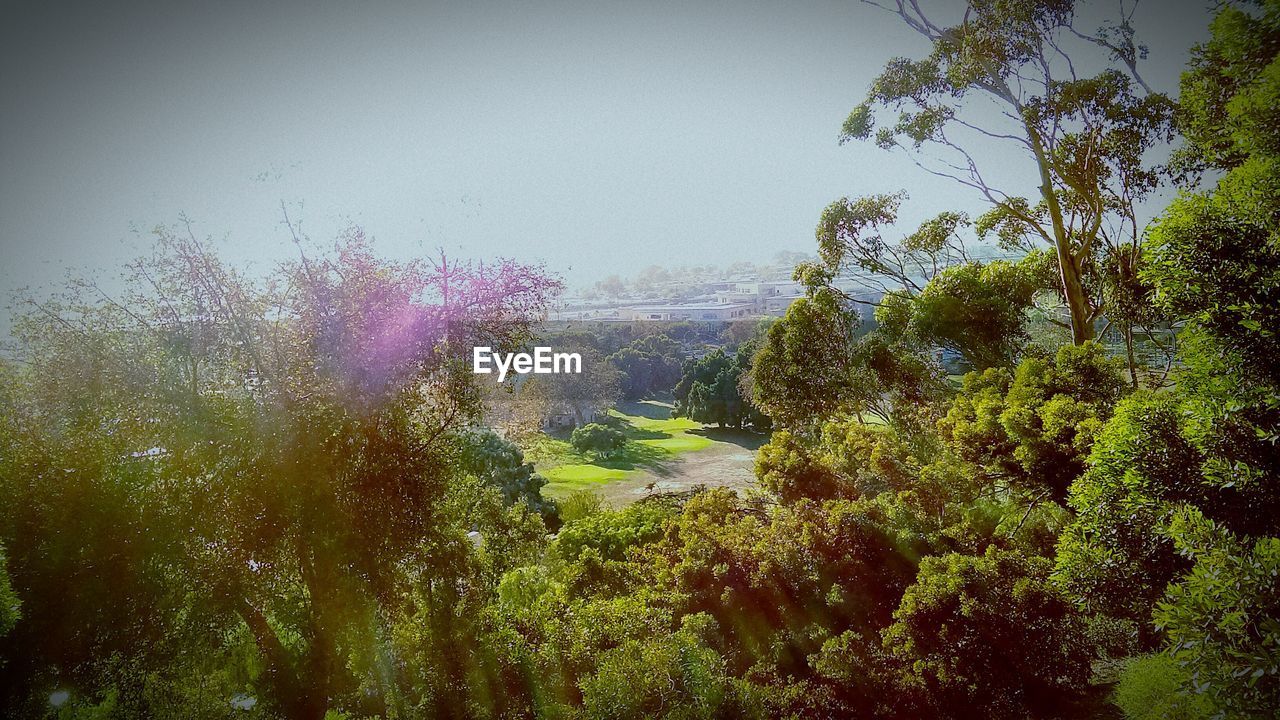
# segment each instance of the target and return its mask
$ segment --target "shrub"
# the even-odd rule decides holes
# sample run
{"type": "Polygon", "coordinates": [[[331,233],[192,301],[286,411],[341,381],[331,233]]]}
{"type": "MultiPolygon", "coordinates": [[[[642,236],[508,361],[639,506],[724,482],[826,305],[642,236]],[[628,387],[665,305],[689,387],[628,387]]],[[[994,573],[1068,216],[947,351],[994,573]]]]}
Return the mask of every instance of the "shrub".
{"type": "Polygon", "coordinates": [[[1127,720],[1197,720],[1210,718],[1213,709],[1206,696],[1184,692],[1189,685],[1187,673],[1166,655],[1158,654],[1138,657],[1129,661],[1121,675],[1112,699],[1115,705],[1119,707],[1127,720]]]}
{"type": "Polygon", "coordinates": [[[1091,654],[1084,641],[1084,620],[1058,594],[1048,578],[1052,565],[1047,559],[1026,557],[1015,551],[999,550],[993,546],[982,556],[952,554],[925,558],[920,565],[917,583],[908,589],[894,615],[895,623],[884,631],[885,646],[902,669],[903,691],[920,694],[943,715],[958,717],[1010,718],[1038,717],[1058,706],[1089,679],[1091,654]]]}
{"type": "Polygon", "coordinates": [[[570,560],[577,559],[584,549],[593,548],[604,560],[623,560],[628,547],[654,541],[661,537],[665,520],[672,515],[672,510],[653,504],[639,504],[620,511],[599,512],[565,524],[557,538],[556,547],[561,556],[570,560]]]}
{"type": "Polygon", "coordinates": [[[583,453],[593,453],[601,457],[605,457],[622,448],[626,442],[626,437],[621,431],[596,423],[590,423],[574,430],[570,438],[570,444],[577,451],[583,453]]]}
{"type": "Polygon", "coordinates": [[[603,511],[604,507],[603,499],[595,493],[589,490],[577,490],[558,502],[559,516],[563,523],[567,523],[587,517],[603,511]]]}

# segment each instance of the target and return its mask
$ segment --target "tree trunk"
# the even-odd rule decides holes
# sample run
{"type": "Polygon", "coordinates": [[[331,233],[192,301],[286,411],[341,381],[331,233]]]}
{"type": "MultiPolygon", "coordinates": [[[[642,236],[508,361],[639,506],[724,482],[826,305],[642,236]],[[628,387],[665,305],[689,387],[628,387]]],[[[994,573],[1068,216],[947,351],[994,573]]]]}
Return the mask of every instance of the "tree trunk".
{"type": "Polygon", "coordinates": [[[1060,204],[1053,186],[1049,162],[1038,130],[1029,123],[1025,123],[1029,141],[1038,166],[1041,181],[1040,192],[1050,214],[1055,250],[1059,264],[1061,285],[1071,316],[1073,343],[1079,345],[1093,339],[1095,335],[1092,310],[1083,286],[1081,276],[1081,263],[1071,245],[1071,241],[1064,223],[1060,204]]]}
{"type": "Polygon", "coordinates": [[[1081,272],[1069,247],[1069,242],[1064,238],[1056,242],[1058,258],[1061,268],[1061,279],[1064,292],[1070,310],[1073,340],[1074,345],[1080,345],[1095,338],[1091,309],[1081,281],[1081,272]]]}
{"type": "Polygon", "coordinates": [[[1127,361],[1133,389],[1138,389],[1139,385],[1139,381],[1137,371],[1137,364],[1134,350],[1133,327],[1132,323],[1125,322],[1124,327],[1124,336],[1126,348],[1127,361]]]}
{"type": "Polygon", "coordinates": [[[235,600],[237,613],[250,629],[265,665],[265,672],[268,678],[267,689],[271,697],[267,698],[284,716],[293,720],[318,720],[323,718],[327,710],[324,702],[319,702],[305,689],[288,652],[279,639],[263,613],[241,596],[235,600]]]}

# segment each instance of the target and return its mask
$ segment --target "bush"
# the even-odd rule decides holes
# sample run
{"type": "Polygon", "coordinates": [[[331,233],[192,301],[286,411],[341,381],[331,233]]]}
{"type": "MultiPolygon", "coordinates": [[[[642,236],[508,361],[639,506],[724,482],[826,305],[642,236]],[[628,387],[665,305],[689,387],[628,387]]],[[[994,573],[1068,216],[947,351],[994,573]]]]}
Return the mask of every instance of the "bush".
{"type": "Polygon", "coordinates": [[[506,505],[511,506],[523,501],[530,509],[543,515],[544,519],[551,520],[555,515],[555,504],[542,497],[541,489],[548,481],[534,471],[534,464],[525,462],[524,454],[518,445],[487,428],[473,431],[464,436],[464,444],[461,459],[462,468],[500,491],[506,505]]]}
{"type": "Polygon", "coordinates": [[[1126,389],[1119,362],[1108,356],[1101,345],[1091,342],[1082,346],[1063,346],[1053,358],[1026,357],[1012,374],[1003,367],[966,375],[963,389],[945,418],[938,424],[944,437],[959,457],[980,467],[991,478],[1010,478],[1017,484],[1033,492],[1049,490],[1055,500],[1064,501],[1071,483],[1085,471],[1085,460],[1097,434],[1126,389]]]}
{"type": "Polygon", "coordinates": [[[926,557],[920,564],[917,583],[908,589],[894,615],[895,623],[884,631],[885,646],[902,669],[903,691],[920,695],[943,715],[957,717],[1009,718],[1040,717],[1060,705],[1086,683],[1090,672],[1090,650],[1083,641],[1085,630],[1082,617],[1059,595],[1049,580],[1051,562],[991,546],[983,556],[951,555],[926,557]]]}
{"type": "Polygon", "coordinates": [[[1071,488],[1069,503],[1078,515],[1060,538],[1057,560],[1057,581],[1087,615],[1101,613],[1138,622],[1144,630],[1144,643],[1151,645],[1149,625],[1151,610],[1169,582],[1186,570],[1189,564],[1177,555],[1172,542],[1162,529],[1167,525],[1171,504],[1188,499],[1201,484],[1201,456],[1185,436],[1181,427],[1183,415],[1174,396],[1140,392],[1122,402],[1093,447],[1089,469],[1071,488]]]}
{"type": "Polygon", "coordinates": [[[671,510],[654,504],[637,504],[620,511],[598,512],[587,517],[566,523],[558,535],[555,547],[562,557],[569,560],[577,559],[585,548],[592,548],[605,560],[623,560],[628,547],[655,541],[661,537],[665,520],[673,514],[671,510]]]}
{"type": "Polygon", "coordinates": [[[1188,693],[1182,690],[1190,685],[1187,673],[1165,654],[1136,657],[1129,662],[1122,673],[1113,696],[1113,703],[1119,707],[1127,720],[1197,720],[1209,718],[1214,711],[1206,696],[1188,693]]]}
{"type": "Polygon", "coordinates": [[[577,490],[558,502],[559,516],[563,523],[569,523],[602,512],[604,508],[603,498],[589,490],[577,490]]]}
{"type": "Polygon", "coordinates": [[[1169,585],[1154,614],[1156,626],[1164,632],[1168,654],[1188,675],[1196,690],[1209,696],[1224,718],[1273,717],[1280,704],[1280,561],[1280,538],[1242,539],[1236,537],[1192,508],[1178,510],[1168,529],[1180,553],[1194,560],[1195,566],[1181,581],[1169,585]]]}
{"type": "Polygon", "coordinates": [[[605,457],[622,448],[626,442],[626,437],[622,432],[598,423],[590,423],[574,430],[570,438],[570,445],[580,453],[593,453],[600,457],[605,457]]]}
{"type": "Polygon", "coordinates": [[[786,430],[779,430],[772,435],[770,442],[760,447],[755,460],[755,473],[764,488],[778,495],[786,502],[793,502],[803,497],[820,498],[838,497],[845,493],[838,476],[816,458],[801,438],[786,430]]]}
{"type": "Polygon", "coordinates": [[[637,718],[670,717],[688,718],[747,717],[756,714],[744,707],[722,657],[712,649],[705,646],[688,631],[683,630],[670,636],[641,640],[632,640],[605,653],[596,674],[582,682],[584,714],[589,718],[637,718]]]}

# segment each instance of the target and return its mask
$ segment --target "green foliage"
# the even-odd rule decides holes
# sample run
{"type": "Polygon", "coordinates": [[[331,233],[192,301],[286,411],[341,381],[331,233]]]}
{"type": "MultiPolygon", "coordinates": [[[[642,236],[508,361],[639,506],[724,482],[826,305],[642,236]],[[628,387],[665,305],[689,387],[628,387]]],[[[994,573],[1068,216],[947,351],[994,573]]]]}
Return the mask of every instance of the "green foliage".
{"type": "Polygon", "coordinates": [[[577,490],[557,502],[560,517],[563,522],[568,523],[604,511],[604,503],[602,498],[597,494],[589,490],[577,490]]]}
{"type": "Polygon", "coordinates": [[[1253,475],[1244,482],[1261,483],[1255,458],[1261,448],[1244,446],[1251,434],[1258,444],[1273,445],[1280,437],[1280,280],[1280,221],[1276,212],[1280,205],[1280,127],[1274,122],[1275,98],[1280,91],[1280,4],[1267,0],[1258,7],[1233,3],[1222,6],[1211,27],[1212,39],[1198,48],[1183,79],[1183,131],[1189,140],[1188,151],[1198,162],[1227,171],[1210,191],[1180,196],[1153,227],[1146,277],[1154,287],[1155,299],[1171,312],[1189,318],[1194,357],[1189,364],[1199,372],[1191,378],[1197,393],[1214,398],[1198,411],[1203,432],[1223,438],[1235,436],[1231,449],[1243,458],[1232,474],[1253,475]]]}
{"type": "Polygon", "coordinates": [[[992,547],[983,556],[948,555],[923,559],[916,583],[907,590],[894,614],[894,623],[884,631],[884,643],[901,667],[904,688],[923,694],[942,717],[1033,718],[1058,707],[1080,688],[1089,675],[1090,649],[1083,644],[1083,620],[1049,583],[1050,561],[992,547]]]}
{"type": "Polygon", "coordinates": [[[816,232],[819,256],[829,276],[833,276],[851,266],[873,274],[891,275],[900,270],[893,254],[882,238],[881,228],[892,225],[897,219],[899,207],[907,194],[900,193],[875,195],[853,199],[843,198],[829,205],[822,214],[816,232]]]}
{"type": "Polygon", "coordinates": [[[1212,196],[1185,196],[1175,200],[1152,233],[1151,262],[1146,275],[1155,286],[1155,298],[1176,315],[1189,318],[1219,346],[1232,372],[1273,384],[1280,383],[1280,281],[1280,252],[1275,239],[1280,228],[1272,210],[1280,205],[1280,157],[1253,157],[1221,179],[1212,196]]]}
{"type": "MultiPolygon", "coordinates": [[[[1230,718],[1267,717],[1280,705],[1278,615],[1280,472],[1275,462],[1275,443],[1280,437],[1280,373],[1276,365],[1280,260],[1275,243],[1280,187],[1276,181],[1277,135],[1274,114],[1280,34],[1280,3],[1264,2],[1255,7],[1229,3],[1220,8],[1209,41],[1198,49],[1183,80],[1182,126],[1190,145],[1181,160],[1226,170],[1210,191],[1180,195],[1154,226],[1143,276],[1162,309],[1189,320],[1180,338],[1183,364],[1176,391],[1166,396],[1135,396],[1123,404],[1096,444],[1090,470],[1073,490],[1071,503],[1080,515],[1062,539],[1057,570],[1065,588],[1091,611],[1148,621],[1154,613],[1154,628],[1174,669],[1173,691],[1144,680],[1138,691],[1187,701],[1176,711],[1230,718]]],[[[1137,714],[1137,699],[1126,710],[1137,714]]]]}
{"type": "Polygon", "coordinates": [[[1155,613],[1156,626],[1165,633],[1172,659],[1188,677],[1192,691],[1209,696],[1214,706],[1231,718],[1259,718],[1280,708],[1280,538],[1263,538],[1251,543],[1239,540],[1194,510],[1182,509],[1172,520],[1169,531],[1180,553],[1195,561],[1191,572],[1180,581],[1169,586],[1155,613]]]}
{"type": "Polygon", "coordinates": [[[3,545],[0,545],[0,637],[6,635],[17,623],[21,616],[21,601],[13,590],[7,568],[7,562],[4,551],[3,545]]]}
{"type": "Polygon", "coordinates": [[[1182,433],[1182,416],[1175,398],[1164,394],[1138,393],[1122,402],[1096,442],[1089,460],[1089,471],[1072,487],[1069,503],[1078,515],[1063,535],[1058,552],[1058,579],[1086,611],[1131,619],[1148,626],[1152,608],[1167,584],[1187,567],[1176,555],[1170,539],[1160,530],[1167,525],[1172,503],[1200,496],[1202,456],[1182,433]]]}
{"type": "Polygon", "coordinates": [[[607,360],[623,374],[621,381],[622,396],[629,400],[636,400],[653,394],[672,390],[680,379],[684,355],[679,343],[665,335],[650,335],[635,340],[628,346],[608,356],[607,360]]]}
{"type": "Polygon", "coordinates": [[[818,498],[831,498],[842,494],[839,478],[813,454],[807,445],[789,431],[779,430],[773,433],[769,442],[758,449],[755,460],[755,473],[763,487],[789,502],[805,497],[818,498]]]}
{"type": "Polygon", "coordinates": [[[548,517],[555,515],[555,503],[543,498],[540,491],[547,481],[535,472],[533,464],[524,462],[524,454],[518,445],[488,429],[480,429],[472,432],[463,438],[462,467],[468,472],[475,474],[500,491],[506,504],[511,505],[522,502],[532,510],[548,517]]]}
{"type": "Polygon", "coordinates": [[[794,276],[808,287],[808,297],[792,304],[786,317],[772,326],[757,357],[753,378],[754,398],[783,425],[799,430],[816,425],[831,414],[845,412],[891,424],[906,436],[929,434],[934,406],[948,394],[937,352],[941,348],[955,350],[985,363],[1020,346],[1018,333],[983,316],[1006,300],[1017,304],[998,315],[1020,329],[1026,301],[999,296],[1022,292],[1006,283],[1005,264],[987,268],[970,262],[960,231],[970,225],[966,215],[952,212],[939,214],[895,244],[885,238],[887,227],[895,222],[904,193],[838,200],[826,209],[816,231],[821,262],[798,265],[794,276]],[[878,302],[844,291],[833,282],[852,270],[868,275],[868,289],[882,291],[878,302]],[[875,304],[876,328],[861,333],[857,303],[875,304]],[[988,278],[967,278],[966,273],[991,274],[988,278]]]}
{"type": "Polygon", "coordinates": [[[832,292],[820,292],[812,297],[798,299],[790,305],[784,318],[771,326],[755,358],[753,372],[753,399],[763,412],[784,425],[797,425],[851,405],[856,388],[849,363],[858,323],[856,315],[841,307],[832,292]]]}
{"type": "Polygon", "coordinates": [[[847,417],[834,417],[823,424],[819,444],[824,464],[838,474],[849,487],[849,496],[872,496],[885,491],[902,491],[911,488],[920,471],[919,463],[898,434],[889,428],[864,424],[847,417]]]}
{"type": "Polygon", "coordinates": [[[575,429],[570,438],[570,444],[577,451],[583,453],[593,453],[599,457],[606,457],[622,448],[627,442],[625,435],[620,431],[602,424],[592,423],[575,429]]]}
{"type": "Polygon", "coordinates": [[[841,127],[841,142],[872,139],[883,149],[902,148],[925,157],[934,172],[981,191],[993,206],[978,222],[979,234],[995,231],[1004,247],[1028,249],[1042,242],[1051,246],[1060,262],[1057,287],[1070,313],[1074,343],[1094,338],[1094,322],[1105,308],[1112,320],[1122,319],[1126,346],[1132,350],[1132,323],[1140,315],[1129,308],[1113,317],[1108,303],[1141,295],[1120,284],[1134,279],[1134,273],[1098,273],[1107,257],[1135,257],[1140,231],[1134,209],[1159,186],[1165,170],[1149,162],[1149,151],[1171,142],[1174,102],[1148,88],[1137,68],[1147,51],[1136,43],[1134,29],[1127,14],[1091,34],[1076,27],[1075,3],[1065,1],[1021,0],[1014,2],[967,2],[961,23],[948,27],[937,8],[926,10],[916,3],[899,4],[893,11],[932,46],[927,58],[892,58],[841,127]],[[985,169],[991,150],[965,141],[966,130],[974,130],[1028,156],[1040,181],[1038,201],[993,186],[985,169]],[[1110,51],[1109,61],[1092,76],[1079,75],[1071,47],[1074,40],[1085,40],[1110,51]],[[973,94],[983,94],[1015,121],[1012,127],[974,109],[973,94]]]}
{"type": "Polygon", "coordinates": [[[481,402],[460,350],[474,341],[513,350],[556,284],[513,264],[468,268],[382,262],[355,236],[336,253],[290,264],[264,285],[244,279],[193,238],[165,234],[158,255],[136,265],[129,296],[103,302],[89,283],[17,320],[24,361],[0,366],[0,714],[78,717],[679,717],[1061,717],[1090,691],[1092,659],[1164,648],[1126,663],[1113,700],[1129,718],[1264,718],[1280,704],[1280,481],[1274,451],[1280,435],[1276,106],[1280,3],[1225,7],[1184,81],[1187,162],[1225,172],[1211,192],[1184,194],[1158,223],[1149,253],[1139,253],[1131,208],[1160,181],[1141,156],[1167,136],[1168,100],[1133,90],[1141,49],[1127,23],[1090,36],[1131,72],[1102,71],[1013,98],[1015,80],[1072,30],[1072,2],[1019,0],[971,4],[964,26],[933,27],[913,2],[899,8],[932,43],[928,58],[892,60],[844,126],[844,136],[960,151],[947,136],[975,91],[1014,101],[1019,135],[1042,171],[1040,199],[1007,197],[971,226],[1013,250],[1049,239],[1058,252],[1033,252],[1019,262],[972,263],[962,240],[970,218],[944,211],[895,243],[885,237],[904,195],[837,200],[817,226],[820,260],[796,269],[811,291],[761,335],[747,323],[724,330],[732,348],[681,365],[681,341],[723,339],[694,325],[564,330],[556,346],[588,349],[585,377],[546,380],[538,410],[591,418],[621,392],[632,398],[673,387],[680,420],[590,423],[573,432],[572,447],[610,460],[582,467],[604,474],[697,446],[693,421],[765,428],[764,409],[782,426],[755,458],[762,492],[709,489],[610,510],[590,492],[565,497],[554,537],[542,479],[515,444],[477,426],[481,402]],[[1117,362],[1083,337],[1049,357],[1027,347],[1027,316],[1037,292],[1078,272],[1087,328],[1103,315],[1118,326],[1186,318],[1175,391],[1129,395],[1117,362]],[[862,333],[854,299],[832,284],[852,270],[885,281],[874,330],[862,333]],[[936,357],[940,347],[977,366],[953,398],[936,357]],[[48,709],[50,687],[69,688],[62,710],[48,709]]]}
{"type": "Polygon", "coordinates": [[[861,271],[883,281],[883,295],[875,310],[880,331],[895,344],[947,349],[960,354],[978,369],[1009,362],[1016,357],[1026,340],[1025,317],[1035,291],[1055,285],[1053,277],[1043,272],[1045,253],[1033,253],[1019,262],[998,261],[984,263],[971,260],[960,233],[971,224],[964,213],[946,212],[926,221],[896,244],[885,239],[885,229],[895,223],[905,193],[836,200],[824,211],[816,232],[822,265],[799,268],[796,274],[815,290],[829,287],[833,279],[851,270],[861,271]]]}
{"type": "Polygon", "coordinates": [[[1127,662],[1115,690],[1113,701],[1121,710],[1127,720],[1209,720],[1213,715],[1213,707],[1205,696],[1189,692],[1190,676],[1167,655],[1159,654],[1136,657],[1127,662]]]}
{"type": "Polygon", "coordinates": [[[0,382],[0,534],[25,615],[0,648],[6,661],[0,702],[14,715],[45,707],[48,686],[63,682],[91,699],[114,687],[128,715],[159,715],[181,707],[203,686],[223,709],[231,692],[250,692],[266,712],[319,716],[329,705],[361,706],[377,676],[366,648],[374,618],[423,556],[433,561],[412,571],[456,578],[455,588],[482,581],[484,561],[472,567],[464,528],[446,512],[457,434],[480,411],[469,371],[444,341],[440,317],[458,320],[449,341],[512,348],[528,340],[528,323],[558,285],[514,263],[429,269],[425,262],[391,263],[378,258],[358,232],[340,240],[334,252],[283,265],[268,281],[252,281],[228,266],[197,237],[161,228],[154,254],[133,264],[121,296],[107,297],[85,282],[16,319],[24,364],[6,367],[0,382]],[[245,652],[253,661],[210,666],[213,660],[245,652]],[[436,292],[445,283],[467,301],[436,292]]]}
{"type": "Polygon", "coordinates": [[[720,348],[704,357],[686,363],[681,378],[674,391],[675,403],[674,415],[688,417],[696,421],[740,428],[746,426],[764,430],[770,426],[769,419],[757,409],[748,392],[742,389],[742,378],[751,371],[755,344],[749,341],[741,344],[733,355],[727,354],[720,348]]]}
{"type": "Polygon", "coordinates": [[[689,720],[731,717],[747,718],[763,716],[759,707],[727,671],[725,661],[719,653],[705,645],[694,629],[706,616],[691,615],[684,618],[685,627],[673,634],[642,640],[631,640],[602,654],[598,671],[582,683],[584,715],[588,718],[614,719],[636,719],[659,717],[684,718],[689,720]]]}
{"type": "Polygon", "coordinates": [[[608,560],[623,560],[628,548],[656,540],[662,534],[664,522],[670,517],[671,511],[659,505],[645,503],[631,506],[621,511],[601,511],[567,522],[557,536],[554,546],[556,553],[567,559],[576,559],[587,548],[594,550],[602,558],[608,560]]]}
{"type": "Polygon", "coordinates": [[[845,631],[883,627],[913,576],[920,547],[919,539],[896,525],[890,507],[873,501],[833,501],[821,504],[806,501],[765,513],[753,512],[729,492],[718,488],[693,497],[669,526],[662,542],[646,547],[643,555],[651,560],[659,584],[672,588],[681,613],[709,613],[724,631],[734,664],[743,668],[754,665],[761,676],[807,675],[808,655],[819,651],[826,639],[845,631]]]}
{"type": "Polygon", "coordinates": [[[1274,0],[1265,0],[1255,3],[1223,3],[1210,25],[1211,39],[1197,48],[1182,78],[1179,101],[1179,129],[1188,142],[1181,159],[1189,166],[1236,168],[1250,156],[1261,154],[1276,155],[1279,148],[1274,142],[1277,124],[1274,120],[1276,104],[1268,101],[1275,95],[1275,61],[1278,10],[1274,0]]]}
{"type": "Polygon", "coordinates": [[[1108,356],[1098,343],[1062,347],[1053,358],[1027,357],[1012,374],[1002,367],[966,375],[962,390],[940,425],[941,433],[959,457],[978,466],[991,478],[1009,477],[1024,488],[1048,491],[1055,499],[1065,499],[1068,487],[1084,470],[1084,463],[1095,437],[1125,389],[1119,363],[1108,356]]]}
{"type": "Polygon", "coordinates": [[[923,341],[957,352],[976,369],[1008,365],[1016,359],[1027,342],[1026,315],[1035,293],[1043,288],[1043,279],[1037,275],[1039,255],[1032,255],[1019,262],[997,261],[986,263],[966,263],[943,270],[926,285],[910,306],[909,330],[923,341]]]}

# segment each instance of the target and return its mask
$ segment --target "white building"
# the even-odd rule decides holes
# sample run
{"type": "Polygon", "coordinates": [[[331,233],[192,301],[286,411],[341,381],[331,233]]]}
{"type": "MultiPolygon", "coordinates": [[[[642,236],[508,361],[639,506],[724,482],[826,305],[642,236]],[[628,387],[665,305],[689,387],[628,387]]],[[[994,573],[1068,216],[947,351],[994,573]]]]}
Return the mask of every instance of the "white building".
{"type": "Polygon", "coordinates": [[[623,308],[621,312],[631,320],[652,321],[727,321],[749,317],[754,313],[755,303],[731,302],[716,302],[709,303],[696,303],[657,305],[642,305],[623,308]]]}

